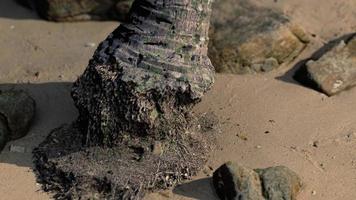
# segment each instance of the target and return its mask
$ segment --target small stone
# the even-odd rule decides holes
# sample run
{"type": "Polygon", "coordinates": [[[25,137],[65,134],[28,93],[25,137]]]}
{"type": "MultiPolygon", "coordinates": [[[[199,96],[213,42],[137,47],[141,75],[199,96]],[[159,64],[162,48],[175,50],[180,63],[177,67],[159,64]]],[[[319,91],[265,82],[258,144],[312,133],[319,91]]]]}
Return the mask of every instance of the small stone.
{"type": "Polygon", "coordinates": [[[95,43],[89,42],[85,44],[85,47],[95,47],[97,45],[95,43]]]}
{"type": "Polygon", "coordinates": [[[279,65],[278,60],[274,58],[269,58],[265,60],[262,66],[261,70],[264,72],[268,72],[278,67],[279,65]]]}
{"type": "Polygon", "coordinates": [[[264,195],[266,199],[271,200],[295,200],[297,195],[301,191],[302,184],[301,180],[297,174],[288,168],[283,166],[278,166],[262,169],[258,169],[254,170],[260,175],[261,182],[264,189],[264,195]]]}
{"type": "Polygon", "coordinates": [[[312,190],[311,194],[314,195],[316,195],[317,194],[315,190],[312,190]]]}
{"type": "Polygon", "coordinates": [[[256,146],[257,149],[261,149],[263,147],[259,145],[256,146]]]}
{"type": "Polygon", "coordinates": [[[10,27],[11,30],[15,29],[15,27],[16,26],[12,25],[10,27]]]}
{"type": "Polygon", "coordinates": [[[227,162],[227,163],[223,165],[214,172],[213,177],[213,184],[216,192],[220,199],[225,200],[236,200],[240,199],[249,200],[264,200],[262,193],[262,189],[260,180],[258,174],[254,170],[244,167],[238,165],[231,162],[227,162]]]}
{"type": "Polygon", "coordinates": [[[10,152],[23,153],[25,153],[25,147],[22,146],[12,145],[10,147],[10,152]]]}
{"type": "Polygon", "coordinates": [[[313,147],[317,148],[318,146],[319,148],[319,141],[314,141],[313,143],[313,147]]]}

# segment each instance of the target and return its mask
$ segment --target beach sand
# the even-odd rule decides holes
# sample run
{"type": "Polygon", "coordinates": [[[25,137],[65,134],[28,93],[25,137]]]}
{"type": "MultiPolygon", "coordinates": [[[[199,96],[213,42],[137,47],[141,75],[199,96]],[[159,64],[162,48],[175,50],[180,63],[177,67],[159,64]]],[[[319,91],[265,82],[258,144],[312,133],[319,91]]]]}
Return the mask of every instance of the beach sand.
{"type": "MultiPolygon", "coordinates": [[[[231,160],[252,168],[259,168],[278,165],[285,165],[298,173],[306,184],[297,200],[352,200],[356,198],[356,89],[352,89],[335,96],[330,97],[299,84],[291,78],[298,62],[308,57],[329,41],[356,30],[356,0],[277,0],[254,0],[258,5],[280,9],[297,23],[303,26],[311,34],[315,34],[310,44],[296,60],[269,73],[254,75],[239,75],[217,74],[216,83],[194,110],[197,115],[212,111],[219,117],[222,132],[217,136],[218,147],[211,155],[205,169],[196,178],[168,191],[163,191],[147,195],[145,199],[193,199],[210,200],[217,199],[210,184],[211,179],[207,175],[213,173],[209,167],[215,169],[225,162],[231,160]]],[[[119,23],[111,21],[107,22],[59,23],[48,22],[38,18],[34,13],[17,5],[11,0],[0,0],[0,89],[19,88],[27,90],[37,102],[36,118],[27,136],[21,139],[9,142],[0,155],[0,199],[9,200],[35,200],[50,199],[51,195],[41,191],[40,185],[36,184],[32,161],[31,152],[46,136],[50,131],[64,123],[69,123],[77,117],[77,112],[70,97],[71,84],[84,70],[96,47],[119,23]],[[24,153],[9,152],[10,145],[22,146],[26,148],[24,153]]]]}

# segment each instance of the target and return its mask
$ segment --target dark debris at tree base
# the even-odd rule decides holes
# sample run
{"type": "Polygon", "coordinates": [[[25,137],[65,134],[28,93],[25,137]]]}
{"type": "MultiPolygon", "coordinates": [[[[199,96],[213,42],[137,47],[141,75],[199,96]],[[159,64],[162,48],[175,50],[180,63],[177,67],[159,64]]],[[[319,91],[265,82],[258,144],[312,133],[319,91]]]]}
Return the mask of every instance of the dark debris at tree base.
{"type": "MultiPolygon", "coordinates": [[[[177,134],[176,136],[160,141],[162,150],[160,155],[152,153],[154,147],[152,142],[145,138],[131,138],[124,142],[119,146],[109,147],[102,147],[98,146],[88,147],[83,146],[83,134],[80,133],[78,126],[74,123],[71,125],[64,125],[52,131],[46,139],[33,151],[34,155],[35,170],[38,182],[42,184],[44,191],[49,192],[53,192],[56,199],[141,199],[147,191],[152,191],[169,188],[184,180],[188,179],[197,173],[206,162],[208,152],[213,148],[214,138],[214,134],[218,131],[209,124],[196,123],[207,121],[199,119],[200,120],[193,120],[194,125],[192,129],[184,133],[177,134]]],[[[207,114],[203,117],[208,117],[211,122],[211,115],[207,114]]]]}

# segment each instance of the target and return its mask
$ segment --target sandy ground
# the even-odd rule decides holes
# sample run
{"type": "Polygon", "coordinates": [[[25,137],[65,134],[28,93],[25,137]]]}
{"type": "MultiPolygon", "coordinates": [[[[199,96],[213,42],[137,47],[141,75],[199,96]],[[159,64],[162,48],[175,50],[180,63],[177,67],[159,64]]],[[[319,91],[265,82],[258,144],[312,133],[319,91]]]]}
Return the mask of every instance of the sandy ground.
{"type": "MultiPolygon", "coordinates": [[[[277,0],[255,0],[258,5],[280,9],[298,23],[305,27],[309,33],[316,35],[309,46],[294,62],[268,74],[258,75],[228,75],[218,74],[215,86],[195,109],[196,114],[212,111],[218,115],[222,125],[222,131],[218,138],[219,148],[212,153],[205,170],[191,181],[175,188],[171,191],[164,191],[149,195],[145,199],[191,199],[212,200],[216,199],[207,176],[211,171],[208,166],[215,169],[226,161],[231,160],[253,168],[257,168],[278,165],[285,165],[296,171],[305,182],[305,187],[297,200],[334,200],[338,199],[349,200],[356,199],[356,124],[356,88],[330,98],[320,93],[300,85],[291,79],[293,68],[299,60],[306,58],[329,41],[345,34],[356,31],[356,0],[277,0]]],[[[36,118],[28,135],[22,139],[10,142],[0,156],[0,199],[13,200],[32,200],[50,199],[50,195],[42,192],[32,171],[31,151],[53,129],[76,118],[77,114],[69,94],[71,84],[84,69],[95,49],[89,43],[97,44],[119,24],[115,22],[54,23],[39,20],[33,13],[16,5],[10,0],[0,0],[0,88],[22,88],[28,90],[37,102],[37,111],[36,118]],[[9,152],[9,145],[18,145],[26,147],[26,153],[9,152]]]]}

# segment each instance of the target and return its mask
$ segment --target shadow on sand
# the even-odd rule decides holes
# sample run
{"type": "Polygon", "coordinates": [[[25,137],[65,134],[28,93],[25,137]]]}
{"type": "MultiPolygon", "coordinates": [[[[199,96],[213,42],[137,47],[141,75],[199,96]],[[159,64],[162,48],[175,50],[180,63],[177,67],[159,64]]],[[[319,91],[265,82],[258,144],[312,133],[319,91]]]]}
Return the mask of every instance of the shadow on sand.
{"type": "Polygon", "coordinates": [[[0,18],[6,18],[22,20],[31,19],[40,19],[37,14],[36,12],[17,3],[16,0],[1,0],[0,3],[0,18]]]}
{"type": "Polygon", "coordinates": [[[218,198],[215,193],[214,190],[212,183],[212,178],[203,178],[195,180],[194,180],[190,182],[182,184],[177,186],[173,189],[173,193],[187,197],[192,198],[199,200],[218,200],[218,198]]]}
{"type": "Polygon", "coordinates": [[[53,129],[58,127],[63,124],[72,122],[77,116],[77,111],[70,96],[70,92],[72,83],[66,82],[60,82],[56,83],[25,84],[0,84],[0,90],[19,89],[27,91],[36,101],[36,111],[35,118],[29,131],[25,137],[13,141],[9,141],[3,150],[0,154],[0,163],[4,163],[13,164],[18,166],[33,167],[32,156],[32,150],[42,142],[45,138],[53,129]],[[25,147],[25,152],[21,153],[17,152],[10,152],[10,145],[25,147]]]}

